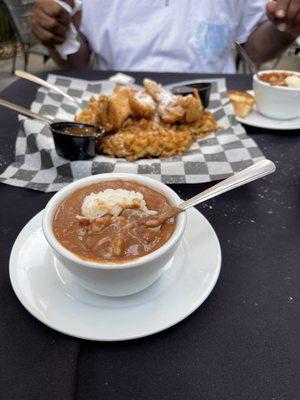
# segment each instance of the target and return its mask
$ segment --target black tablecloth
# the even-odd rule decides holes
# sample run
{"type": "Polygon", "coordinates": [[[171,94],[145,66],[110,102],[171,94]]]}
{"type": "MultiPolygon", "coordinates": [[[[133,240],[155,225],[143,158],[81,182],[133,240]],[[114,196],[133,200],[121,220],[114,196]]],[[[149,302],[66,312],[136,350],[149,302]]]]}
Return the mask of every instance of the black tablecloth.
{"type": "MultiPolygon", "coordinates": [[[[167,399],[212,400],[299,400],[300,387],[299,370],[299,333],[300,183],[299,163],[300,153],[300,132],[281,132],[247,129],[249,134],[255,139],[267,158],[275,161],[277,168],[276,174],[228,193],[198,207],[214,227],[221,243],[223,258],[221,274],[214,290],[204,304],[187,319],[171,329],[147,338],[128,342],[107,344],[74,339],[49,329],[30,315],[15,297],[9,280],[8,265],[11,248],[20,230],[36,213],[42,210],[52,195],[4,185],[0,185],[0,244],[0,398],[4,400],[102,399],[161,400],[167,399]]],[[[14,159],[14,144],[18,125],[16,113],[0,108],[0,171],[14,159]]],[[[34,98],[37,88],[33,84],[19,80],[2,93],[3,98],[28,107],[34,98]]],[[[181,74],[146,74],[164,84],[200,76],[181,74]]],[[[227,76],[228,87],[246,89],[251,87],[250,76],[227,76]]],[[[210,185],[173,185],[183,198],[191,196],[210,185]]],[[[62,73],[87,79],[100,79],[108,77],[110,73],[85,71],[62,73]]],[[[135,73],[139,81],[145,74],[135,73]]]]}

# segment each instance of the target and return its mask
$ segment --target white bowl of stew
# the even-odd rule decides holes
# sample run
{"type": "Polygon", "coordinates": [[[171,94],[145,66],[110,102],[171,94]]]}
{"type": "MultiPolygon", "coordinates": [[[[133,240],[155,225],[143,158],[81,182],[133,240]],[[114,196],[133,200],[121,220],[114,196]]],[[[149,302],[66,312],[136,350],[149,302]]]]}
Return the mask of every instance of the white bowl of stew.
{"type": "Polygon", "coordinates": [[[261,71],[254,75],[253,80],[253,87],[255,95],[256,106],[258,111],[265,116],[273,119],[284,120],[296,118],[300,116],[300,87],[289,87],[286,82],[286,78],[296,77],[296,80],[300,79],[300,74],[294,71],[276,70],[264,70],[266,71],[261,71]]]}
{"type": "Polygon", "coordinates": [[[165,211],[170,207],[178,205],[181,201],[178,195],[166,185],[156,180],[142,175],[118,173],[96,175],[84,178],[68,185],[55,194],[48,203],[44,211],[42,224],[45,237],[62,267],[67,269],[81,286],[94,293],[107,296],[124,296],[139,292],[154,283],[159,277],[164,267],[171,263],[186,227],[186,215],[184,211],[173,219],[162,225],[159,230],[144,231],[145,227],[135,226],[127,229],[122,220],[117,227],[112,223],[105,226],[106,238],[100,235],[95,239],[98,230],[89,225],[85,228],[76,217],[80,211],[80,207],[85,196],[108,188],[120,188],[142,192],[148,208],[156,210],[158,214],[165,211]],[[119,235],[123,240],[122,253],[117,246],[118,254],[114,253],[115,248],[113,244],[118,242],[119,235]],[[143,248],[143,240],[147,241],[147,246],[143,248]],[[127,234],[133,236],[128,238],[127,234]]]}

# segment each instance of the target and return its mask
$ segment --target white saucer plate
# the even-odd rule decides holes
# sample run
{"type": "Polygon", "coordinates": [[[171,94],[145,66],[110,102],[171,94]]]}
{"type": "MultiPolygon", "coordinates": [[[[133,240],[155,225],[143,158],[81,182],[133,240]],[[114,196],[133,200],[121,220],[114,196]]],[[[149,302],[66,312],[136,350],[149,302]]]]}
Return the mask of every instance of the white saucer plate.
{"type": "MultiPolygon", "coordinates": [[[[241,118],[236,116],[237,121],[244,124],[251,126],[256,127],[273,130],[280,130],[284,131],[295,130],[300,129],[300,117],[288,120],[279,120],[268,118],[264,116],[257,111],[255,105],[254,108],[245,118],[241,118]]],[[[252,89],[247,92],[253,96],[254,92],[252,89]]]]}
{"type": "Polygon", "coordinates": [[[112,298],[93,294],[85,290],[75,282],[69,272],[62,267],[54,256],[44,237],[41,226],[42,212],[36,215],[23,229],[16,240],[11,253],[10,262],[10,279],[14,290],[18,298],[25,308],[36,318],[51,328],[68,335],[89,340],[106,341],[119,341],[140,338],[162,331],[180,322],[198,308],[205,300],[215,286],[220,272],[221,262],[221,251],[218,239],[211,225],[195,208],[187,211],[187,227],[181,243],[172,261],[165,267],[161,276],[157,281],[145,290],[134,295],[118,298],[112,298]]]}

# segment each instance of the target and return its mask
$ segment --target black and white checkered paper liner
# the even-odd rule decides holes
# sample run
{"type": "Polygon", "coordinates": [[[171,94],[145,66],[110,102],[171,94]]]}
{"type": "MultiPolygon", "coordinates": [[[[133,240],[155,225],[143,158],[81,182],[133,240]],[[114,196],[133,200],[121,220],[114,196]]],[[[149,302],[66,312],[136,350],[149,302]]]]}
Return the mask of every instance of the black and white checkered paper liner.
{"type": "MultiPolygon", "coordinates": [[[[121,172],[148,175],[167,184],[190,183],[199,183],[223,179],[261,160],[264,156],[252,138],[248,137],[244,129],[235,118],[233,108],[229,101],[224,79],[214,79],[209,110],[214,114],[218,124],[223,129],[209,135],[193,144],[188,152],[183,155],[165,159],[143,159],[133,162],[129,162],[123,159],[116,159],[101,155],[96,156],[93,160],[71,162],[57,155],[52,136],[47,124],[25,118],[20,118],[20,129],[18,133],[15,148],[16,160],[0,176],[0,181],[7,184],[47,192],[57,191],[67,184],[84,177],[95,174],[115,172],[121,172]]],[[[70,95],[88,103],[90,96],[98,96],[100,92],[111,93],[115,85],[112,81],[89,81],[52,75],[48,75],[48,82],[54,84],[70,95]]],[[[32,111],[48,116],[71,121],[79,110],[73,103],[61,96],[40,88],[37,93],[37,97],[31,107],[32,111]]]]}

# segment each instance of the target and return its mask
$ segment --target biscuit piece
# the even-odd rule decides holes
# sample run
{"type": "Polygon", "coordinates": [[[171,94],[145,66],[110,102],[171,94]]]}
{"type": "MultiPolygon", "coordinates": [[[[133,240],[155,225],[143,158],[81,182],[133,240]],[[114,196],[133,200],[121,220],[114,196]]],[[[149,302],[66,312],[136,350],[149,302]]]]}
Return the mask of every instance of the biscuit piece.
{"type": "Polygon", "coordinates": [[[248,93],[244,91],[229,91],[228,93],[231,101],[233,105],[234,109],[236,115],[241,118],[245,118],[252,110],[255,102],[254,97],[248,93]]]}

